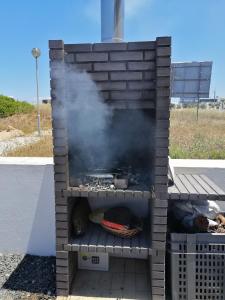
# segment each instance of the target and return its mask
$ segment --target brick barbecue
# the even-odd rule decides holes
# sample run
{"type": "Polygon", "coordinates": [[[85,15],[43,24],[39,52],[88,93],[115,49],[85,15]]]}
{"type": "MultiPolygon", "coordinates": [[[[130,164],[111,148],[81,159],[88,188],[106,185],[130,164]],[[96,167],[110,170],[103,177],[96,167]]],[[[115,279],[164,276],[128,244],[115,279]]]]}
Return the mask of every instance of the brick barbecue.
{"type": "MultiPolygon", "coordinates": [[[[140,259],[144,259],[149,267],[150,279],[149,283],[153,300],[165,299],[165,256],[167,221],[167,187],[169,128],[171,37],[158,37],[155,41],[137,42],[81,44],[65,44],[60,40],[51,40],[49,44],[50,52],[51,88],[53,127],[56,219],[56,265],[57,295],[66,296],[70,294],[72,281],[76,275],[77,251],[106,252],[113,256],[140,259]],[[65,104],[70,94],[71,84],[81,84],[76,82],[68,83],[67,70],[74,70],[78,72],[86,72],[94,82],[105,105],[111,109],[112,115],[109,130],[112,144],[115,149],[118,145],[117,157],[107,165],[107,173],[113,174],[114,170],[127,169],[132,168],[132,172],[140,172],[139,185],[121,189],[110,188],[104,189],[98,186],[94,189],[80,181],[81,173],[95,172],[95,166],[90,170],[85,166],[76,162],[80,151],[76,152],[76,136],[78,128],[71,126],[73,119],[75,125],[80,113],[79,107],[73,111],[73,107],[66,108],[65,104]],[[96,239],[92,238],[92,243],[79,239],[74,239],[71,228],[71,213],[73,205],[77,198],[88,198],[90,203],[99,203],[109,205],[113,203],[125,204],[129,206],[139,214],[146,213],[151,225],[150,229],[136,238],[121,242],[120,238],[115,239],[113,243],[101,233],[101,229],[97,228],[93,234],[98,234],[102,238],[96,239]],[[122,142],[129,135],[128,145],[119,157],[122,142]],[[150,122],[139,121],[140,113],[144,115],[144,119],[150,122]],[[118,132],[120,132],[120,144],[117,145],[118,132]],[[144,144],[139,140],[142,134],[144,144]],[[120,130],[116,131],[119,123],[120,130]],[[135,144],[142,145],[136,148],[135,144]]],[[[97,162],[100,169],[105,167],[100,158],[97,162]]]]}

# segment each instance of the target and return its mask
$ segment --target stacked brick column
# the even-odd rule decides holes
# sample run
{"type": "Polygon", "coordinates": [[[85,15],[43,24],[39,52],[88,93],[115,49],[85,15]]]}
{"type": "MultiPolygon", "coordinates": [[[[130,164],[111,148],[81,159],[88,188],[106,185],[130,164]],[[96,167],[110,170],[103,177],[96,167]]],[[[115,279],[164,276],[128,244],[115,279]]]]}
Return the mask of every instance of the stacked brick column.
{"type": "Polygon", "coordinates": [[[152,255],[151,273],[152,283],[152,300],[161,300],[165,299],[165,265],[166,243],[167,221],[167,210],[168,202],[167,185],[168,177],[167,179],[168,169],[169,129],[169,116],[170,94],[170,88],[171,40],[168,36],[164,38],[157,38],[156,43],[156,124],[155,141],[156,145],[155,160],[155,180],[153,200],[152,221],[152,246],[153,250],[152,255]]]}
{"type": "Polygon", "coordinates": [[[165,299],[165,253],[167,218],[167,177],[168,155],[168,140],[170,89],[170,38],[159,38],[155,41],[145,42],[117,43],[77,44],[68,44],[64,45],[63,41],[50,41],[51,93],[52,103],[54,155],[56,219],[56,265],[57,295],[68,296],[71,282],[75,273],[76,263],[76,252],[66,251],[70,236],[70,207],[67,195],[77,196],[68,192],[69,186],[67,128],[63,106],[65,100],[65,85],[64,66],[68,65],[72,68],[86,71],[96,83],[106,103],[118,109],[150,109],[155,111],[155,118],[155,171],[154,194],[150,201],[152,214],[151,218],[152,224],[151,234],[152,242],[152,248],[151,271],[153,300],[165,299]]]}
{"type": "Polygon", "coordinates": [[[68,243],[69,230],[67,198],[63,196],[62,190],[66,190],[68,186],[68,150],[66,128],[62,102],[64,95],[64,78],[63,73],[64,51],[64,45],[63,41],[50,41],[49,44],[50,51],[49,55],[50,59],[51,79],[51,92],[52,116],[53,118],[52,123],[53,127],[54,161],[55,196],[56,229],[56,270],[57,292],[57,296],[67,296],[69,292],[69,251],[63,251],[64,245],[68,243]]]}

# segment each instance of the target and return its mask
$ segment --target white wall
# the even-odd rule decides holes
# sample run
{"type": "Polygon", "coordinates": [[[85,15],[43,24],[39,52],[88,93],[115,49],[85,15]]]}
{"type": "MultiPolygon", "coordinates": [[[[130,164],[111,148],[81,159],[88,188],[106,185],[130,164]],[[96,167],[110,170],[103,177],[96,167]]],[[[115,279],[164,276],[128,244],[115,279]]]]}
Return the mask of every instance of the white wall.
{"type": "MultiPolygon", "coordinates": [[[[26,253],[46,256],[51,255],[55,255],[55,224],[54,199],[53,162],[51,158],[6,158],[0,157],[0,253],[26,253]]],[[[187,160],[172,160],[176,171],[180,173],[187,172],[196,173],[200,172],[206,174],[214,180],[224,189],[225,181],[225,161],[209,161],[187,160]]]]}
{"type": "Polygon", "coordinates": [[[55,227],[54,204],[53,166],[52,159],[41,158],[37,159],[29,158],[30,159],[10,158],[1,158],[0,161],[0,253],[27,253],[37,255],[55,255],[55,227]]]}

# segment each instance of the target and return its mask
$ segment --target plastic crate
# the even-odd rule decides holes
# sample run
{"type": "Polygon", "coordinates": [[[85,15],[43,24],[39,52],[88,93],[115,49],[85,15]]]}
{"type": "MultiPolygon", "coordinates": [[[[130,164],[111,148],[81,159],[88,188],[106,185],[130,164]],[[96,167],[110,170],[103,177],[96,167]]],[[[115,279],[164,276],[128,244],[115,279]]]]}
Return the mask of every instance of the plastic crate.
{"type": "Polygon", "coordinates": [[[197,300],[201,299],[208,300],[225,300],[225,234],[212,234],[171,234],[170,245],[171,273],[172,287],[171,285],[172,300],[197,300]]]}

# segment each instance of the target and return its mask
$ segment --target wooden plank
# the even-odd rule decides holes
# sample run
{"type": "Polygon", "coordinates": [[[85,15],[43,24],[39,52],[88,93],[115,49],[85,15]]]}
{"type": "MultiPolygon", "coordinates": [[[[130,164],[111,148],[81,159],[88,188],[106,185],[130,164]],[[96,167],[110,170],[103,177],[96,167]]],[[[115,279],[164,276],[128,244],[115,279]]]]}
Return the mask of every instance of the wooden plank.
{"type": "Polygon", "coordinates": [[[97,252],[106,252],[106,242],[108,233],[104,230],[102,229],[100,232],[99,236],[98,237],[97,248],[97,252]]]}
{"type": "Polygon", "coordinates": [[[210,179],[205,175],[200,175],[201,178],[213,189],[218,196],[218,199],[225,199],[225,191],[224,191],[219,187],[210,179]]]}
{"type": "Polygon", "coordinates": [[[181,181],[178,176],[177,177],[176,175],[174,180],[177,187],[180,193],[180,199],[183,200],[189,200],[189,193],[188,191],[181,181]]]}
{"type": "Polygon", "coordinates": [[[217,199],[217,195],[216,195],[214,190],[198,175],[194,174],[193,176],[202,187],[207,193],[207,199],[215,200],[217,199]]]}
{"type": "Polygon", "coordinates": [[[207,193],[199,183],[193,176],[194,175],[188,174],[185,175],[185,176],[190,183],[194,186],[199,195],[199,199],[202,200],[206,200],[207,198],[207,193]]]}
{"type": "Polygon", "coordinates": [[[173,184],[175,185],[168,187],[168,189],[169,199],[173,199],[178,200],[180,199],[180,193],[175,183],[173,184]]]}
{"type": "Polygon", "coordinates": [[[180,180],[188,191],[189,193],[189,200],[198,200],[198,194],[195,188],[194,188],[183,174],[178,174],[180,175],[176,175],[180,180]]]}

